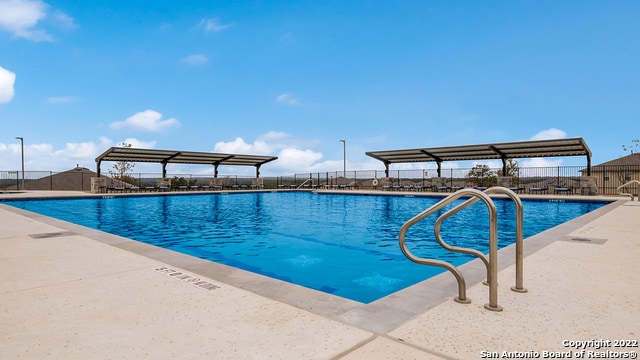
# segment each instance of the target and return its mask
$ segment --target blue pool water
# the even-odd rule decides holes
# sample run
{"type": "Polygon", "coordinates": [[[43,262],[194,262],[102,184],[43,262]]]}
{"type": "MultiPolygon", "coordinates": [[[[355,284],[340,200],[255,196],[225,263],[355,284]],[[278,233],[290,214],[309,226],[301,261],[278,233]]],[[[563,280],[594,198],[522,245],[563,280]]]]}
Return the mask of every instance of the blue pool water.
{"type": "MultiPolygon", "coordinates": [[[[316,194],[305,192],[263,192],[249,193],[140,196],[45,200],[2,201],[9,205],[107,232],[286,281],[365,303],[373,301],[441,273],[443,269],[414,264],[405,258],[398,247],[398,232],[404,222],[439,201],[438,197],[423,197],[316,194]]],[[[444,240],[452,245],[475,248],[487,254],[489,233],[488,214],[485,204],[478,202],[445,221],[441,229],[444,240]]],[[[603,206],[605,202],[524,201],[524,234],[526,238],[603,206]]],[[[434,215],[410,229],[406,237],[410,250],[419,256],[441,259],[459,265],[475,258],[466,255],[444,252],[433,236],[434,215]]],[[[512,200],[495,199],[498,212],[498,240],[501,248],[515,241],[515,209],[512,200]]]]}

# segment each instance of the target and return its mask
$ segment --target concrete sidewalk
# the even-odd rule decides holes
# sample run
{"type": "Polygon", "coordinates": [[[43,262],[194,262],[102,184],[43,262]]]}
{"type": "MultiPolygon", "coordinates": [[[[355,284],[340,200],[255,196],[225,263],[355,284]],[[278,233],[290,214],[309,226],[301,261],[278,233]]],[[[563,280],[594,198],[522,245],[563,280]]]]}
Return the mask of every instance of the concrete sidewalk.
{"type": "Polygon", "coordinates": [[[611,340],[611,346],[595,349],[595,342],[586,351],[638,351],[638,347],[613,347],[613,340],[640,338],[640,261],[640,203],[622,200],[617,205],[563,227],[564,234],[553,231],[539,236],[546,241],[529,244],[524,266],[526,294],[509,291],[515,277],[513,264],[503,267],[499,274],[499,302],[505,311],[493,312],[482,308],[488,300],[488,287],[478,283],[468,288],[469,305],[454,303],[451,285],[443,286],[443,298],[430,304],[409,291],[368,307],[270,279],[157,248],[8,207],[0,202],[0,333],[0,359],[412,359],[471,359],[501,357],[503,350],[544,357],[545,352],[570,352],[574,359],[581,350],[564,345],[580,341],[611,340]]]}

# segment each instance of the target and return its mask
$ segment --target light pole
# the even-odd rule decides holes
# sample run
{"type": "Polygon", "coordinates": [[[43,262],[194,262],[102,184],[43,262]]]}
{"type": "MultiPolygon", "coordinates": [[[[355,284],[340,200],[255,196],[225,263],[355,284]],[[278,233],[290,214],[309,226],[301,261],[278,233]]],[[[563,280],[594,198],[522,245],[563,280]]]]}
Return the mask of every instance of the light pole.
{"type": "Polygon", "coordinates": [[[346,140],[342,139],[344,140],[338,140],[343,143],[343,178],[344,176],[346,180],[346,140]]]}
{"type": "Polygon", "coordinates": [[[22,173],[22,179],[21,190],[24,190],[24,141],[23,137],[14,137],[17,139],[21,141],[21,155],[22,173]]]}

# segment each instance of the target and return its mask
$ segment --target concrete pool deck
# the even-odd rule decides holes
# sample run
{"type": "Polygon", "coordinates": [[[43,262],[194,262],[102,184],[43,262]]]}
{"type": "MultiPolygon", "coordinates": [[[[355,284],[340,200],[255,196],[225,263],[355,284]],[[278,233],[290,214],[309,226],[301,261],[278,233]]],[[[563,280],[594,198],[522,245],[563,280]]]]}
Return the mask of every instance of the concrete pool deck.
{"type": "MultiPolygon", "coordinates": [[[[517,293],[509,290],[514,283],[513,248],[501,249],[498,300],[504,311],[496,312],[483,309],[488,300],[488,288],[480,283],[485,272],[478,260],[462,267],[471,304],[458,304],[452,299],[458,292],[452,275],[446,273],[371,304],[361,304],[272,279],[21,210],[0,203],[0,359],[346,359],[473,359],[502,357],[503,352],[532,356],[571,355],[575,359],[583,349],[586,357],[612,358],[616,353],[640,351],[636,346],[614,347],[616,340],[640,341],[640,202],[616,197],[617,202],[525,240],[524,286],[529,292],[517,293]],[[585,348],[571,347],[578,342],[593,341],[585,348]]],[[[33,197],[88,196],[83,193],[32,192],[16,194],[0,194],[0,199],[33,197]]],[[[572,197],[552,196],[558,200],[572,197]]]]}

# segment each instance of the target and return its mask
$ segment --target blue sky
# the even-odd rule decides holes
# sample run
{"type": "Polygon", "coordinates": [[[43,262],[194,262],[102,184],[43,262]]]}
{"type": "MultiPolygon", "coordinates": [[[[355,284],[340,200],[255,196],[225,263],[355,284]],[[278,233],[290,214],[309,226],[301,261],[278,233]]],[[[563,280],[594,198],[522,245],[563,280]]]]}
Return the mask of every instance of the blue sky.
{"type": "MultiPolygon", "coordinates": [[[[583,137],[593,152],[593,165],[626,155],[621,146],[640,138],[640,1],[288,1],[0,0],[0,170],[20,169],[20,143],[16,136],[24,137],[26,170],[67,170],[77,165],[95,169],[95,158],[107,148],[124,142],[146,148],[274,155],[280,159],[261,168],[261,175],[272,175],[342,170],[344,145],[338,140],[346,139],[347,170],[383,170],[381,163],[365,155],[365,151],[517,141],[544,138],[583,137]]],[[[586,165],[584,157],[519,160],[521,165],[586,165]]],[[[176,165],[167,169],[174,173],[213,173],[211,167],[176,165]]],[[[137,164],[133,171],[161,172],[159,165],[137,164]]],[[[220,168],[220,173],[253,173],[253,169],[220,168]]],[[[436,164],[405,164],[392,168],[432,168],[436,164]]],[[[470,163],[451,163],[449,167],[466,167],[470,163]]]]}

